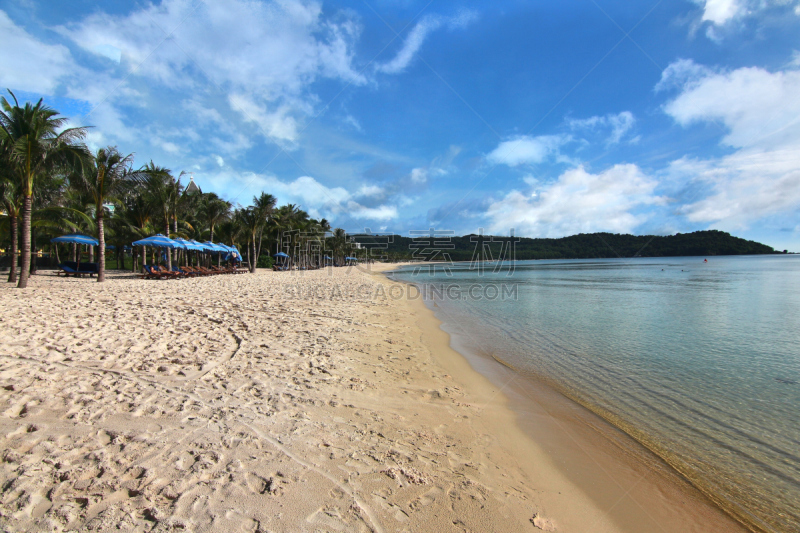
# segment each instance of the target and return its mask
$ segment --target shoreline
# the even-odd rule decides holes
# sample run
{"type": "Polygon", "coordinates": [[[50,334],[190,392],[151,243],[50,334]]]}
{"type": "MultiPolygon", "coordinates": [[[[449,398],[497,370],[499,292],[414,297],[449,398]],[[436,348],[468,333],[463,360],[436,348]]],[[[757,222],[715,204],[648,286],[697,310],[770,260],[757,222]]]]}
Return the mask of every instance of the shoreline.
{"type": "Polygon", "coordinates": [[[551,386],[531,376],[524,376],[492,354],[485,354],[473,347],[464,333],[459,334],[441,315],[441,308],[414,301],[411,305],[418,304],[435,318],[437,331],[427,331],[431,337],[444,336],[438,343],[443,343],[469,365],[469,370],[487,379],[506,399],[507,407],[516,417],[515,423],[542,451],[576,487],[601,508],[611,508],[614,524],[622,531],[641,531],[644,523],[651,522],[648,531],[666,527],[666,531],[750,531],[660,457],[626,432],[551,386]]]}
{"type": "MultiPolygon", "coordinates": [[[[511,388],[502,391],[450,345],[450,338],[424,302],[364,297],[392,284],[379,267],[367,272],[347,268],[292,273],[260,271],[256,274],[163,281],[138,280],[127,274],[112,273],[105,283],[46,275],[33,276],[26,292],[0,285],[4,305],[0,310],[0,465],[0,527],[10,531],[128,530],[145,532],[177,527],[194,531],[510,531],[613,532],[626,531],[603,504],[577,483],[547,448],[520,428],[511,388]]],[[[690,524],[673,530],[701,531],[685,518],[667,516],[665,524],[690,524]]]]}

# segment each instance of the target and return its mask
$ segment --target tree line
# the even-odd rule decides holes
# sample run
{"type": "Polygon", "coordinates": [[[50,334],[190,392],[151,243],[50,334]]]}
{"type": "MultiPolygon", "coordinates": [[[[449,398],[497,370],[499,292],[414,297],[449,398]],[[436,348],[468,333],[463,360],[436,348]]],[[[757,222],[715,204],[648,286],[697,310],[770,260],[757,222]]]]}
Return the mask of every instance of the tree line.
{"type": "MultiPolygon", "coordinates": [[[[0,202],[5,213],[0,221],[3,242],[8,243],[11,266],[8,281],[24,289],[35,262],[36,246],[46,245],[51,237],[67,232],[84,233],[98,238],[98,282],[105,280],[107,245],[114,245],[118,266],[124,264],[124,249],[134,241],[157,233],[190,240],[220,242],[238,247],[248,260],[252,273],[257,267],[263,251],[289,251],[289,260],[301,267],[320,267],[320,250],[330,250],[341,264],[351,248],[345,231],[338,228],[332,231],[328,220],[313,218],[296,204],[278,205],[274,196],[265,192],[256,195],[249,206],[236,206],[214,193],[188,187],[183,182],[185,171],[178,174],[151,161],[140,168],[134,168],[134,157],[111,145],[91,152],[85,143],[88,130],[84,127],[67,127],[67,118],[42,102],[21,104],[10,90],[12,102],[0,96],[0,202]]],[[[132,268],[136,271],[145,261],[144,250],[134,250],[132,268]]],[[[168,268],[178,256],[176,250],[165,253],[168,268]]]]}
{"type": "Polygon", "coordinates": [[[443,236],[409,238],[398,235],[353,235],[352,239],[366,247],[378,248],[390,261],[413,260],[446,260],[459,261],[513,259],[519,260],[654,257],[772,254],[777,253],[772,247],[750,240],[746,240],[718,230],[705,230],[690,233],[662,236],[601,233],[581,234],[560,238],[514,238],[483,235],[443,236]]]}

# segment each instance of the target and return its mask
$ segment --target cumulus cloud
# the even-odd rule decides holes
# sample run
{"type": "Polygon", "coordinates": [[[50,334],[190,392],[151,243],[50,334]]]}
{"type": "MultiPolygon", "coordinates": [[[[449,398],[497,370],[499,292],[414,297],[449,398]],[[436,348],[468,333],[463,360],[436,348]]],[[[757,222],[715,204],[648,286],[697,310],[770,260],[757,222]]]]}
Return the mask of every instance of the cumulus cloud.
{"type": "Polygon", "coordinates": [[[601,128],[610,130],[609,136],[606,140],[606,145],[618,144],[626,133],[632,129],[636,121],[634,115],[629,111],[624,111],[617,114],[610,114],[602,116],[595,116],[584,119],[572,119],[568,121],[568,126],[574,130],[579,130],[583,129],[594,130],[601,128]]]}
{"type": "Polygon", "coordinates": [[[513,190],[500,200],[491,203],[486,212],[489,222],[489,233],[504,234],[513,228],[519,234],[543,237],[559,237],[572,234],[602,231],[630,233],[647,219],[647,215],[637,212],[639,208],[663,203],[665,199],[655,194],[656,181],[642,172],[635,164],[614,165],[600,174],[591,174],[582,166],[566,171],[553,183],[534,194],[513,190]]]}
{"type": "Polygon", "coordinates": [[[523,135],[501,142],[487,157],[488,162],[496,165],[503,164],[513,167],[525,164],[534,164],[541,163],[550,157],[558,157],[560,148],[573,139],[567,135],[550,135],[534,137],[523,135]]]}
{"type": "Polygon", "coordinates": [[[800,92],[800,71],[794,70],[780,71],[773,73],[760,68],[746,67],[729,72],[715,73],[708,70],[698,78],[685,82],[682,92],[665,106],[665,111],[684,127],[699,122],[721,122],[728,128],[729,134],[724,137],[723,144],[741,148],[758,146],[764,148],[797,144],[800,138],[800,101],[797,97],[800,92]]]}
{"type": "Polygon", "coordinates": [[[353,66],[354,45],[360,34],[360,25],[349,16],[324,17],[320,3],[287,0],[278,2],[254,2],[246,0],[232,0],[224,4],[197,2],[189,0],[165,0],[158,5],[147,4],[123,16],[98,12],[56,29],[64,36],[87,51],[99,56],[115,59],[130,73],[173,90],[190,91],[197,89],[199,81],[211,83],[229,94],[228,105],[246,121],[255,122],[266,137],[279,143],[293,143],[297,137],[297,118],[312,112],[315,96],[309,92],[310,84],[321,78],[336,79],[359,85],[368,82],[353,66]]]}
{"type": "Polygon", "coordinates": [[[746,10],[746,4],[741,0],[700,0],[699,2],[703,7],[703,13],[702,20],[711,22],[715,24],[722,25],[735,18],[742,15],[746,10]]]}
{"type": "Polygon", "coordinates": [[[680,211],[692,222],[713,223],[715,227],[726,230],[739,230],[748,228],[753,221],[795,210],[800,206],[800,153],[796,148],[763,152],[750,152],[742,151],[717,160],[694,160],[682,159],[673,163],[670,170],[673,175],[682,174],[711,186],[711,194],[681,207],[680,211]]]}
{"type": "MultiPolygon", "coordinates": [[[[234,192],[239,195],[243,194],[242,185],[247,190],[263,190],[275,195],[280,204],[289,203],[297,204],[308,211],[312,217],[333,220],[337,218],[346,218],[382,221],[396,219],[398,215],[397,207],[393,205],[364,205],[364,198],[380,194],[379,187],[364,186],[354,194],[343,187],[329,187],[310,176],[302,176],[290,181],[283,180],[272,174],[243,173],[242,175],[228,171],[223,171],[208,176],[207,180],[213,184],[215,190],[234,192]],[[355,199],[361,197],[361,202],[355,199]]],[[[237,200],[238,196],[231,199],[237,200]]]]}
{"type": "Polygon", "coordinates": [[[735,27],[735,23],[750,18],[758,17],[768,11],[784,10],[789,15],[800,15],[800,4],[795,0],[693,0],[702,7],[703,11],[699,24],[707,23],[706,35],[712,40],[719,42],[725,34],[725,29],[735,27]]]}
{"type": "Polygon", "coordinates": [[[672,89],[692,87],[702,80],[713,73],[712,69],[696,63],[690,59],[680,59],[668,65],[662,73],[660,81],[655,87],[656,92],[672,89]]]}
{"type": "Polygon", "coordinates": [[[63,77],[71,73],[75,67],[72,56],[64,45],[50,45],[42,42],[14,23],[4,11],[0,11],[0,49],[5,50],[0,56],[0,85],[16,90],[27,91],[43,94],[51,94],[55,89],[63,77]]]}
{"type": "Polygon", "coordinates": [[[728,130],[720,143],[733,149],[732,153],[718,158],[699,160],[680,159],[671,165],[670,172],[675,179],[683,179],[711,189],[708,195],[684,206],[681,210],[690,221],[711,223],[722,229],[741,229],[762,218],[792,211],[800,207],[800,102],[795,95],[800,94],[800,71],[794,70],[771,72],[758,68],[747,67],[728,72],[716,72],[708,70],[698,78],[685,82],[683,90],[663,108],[679,124],[687,128],[696,123],[717,122],[728,130]]]}
{"type": "Polygon", "coordinates": [[[452,17],[445,17],[429,15],[425,17],[413,27],[406,37],[401,48],[393,59],[376,67],[376,71],[392,74],[396,74],[404,71],[422,46],[428,35],[433,31],[443,26],[453,29],[463,29],[478,17],[475,12],[464,10],[452,17]]]}

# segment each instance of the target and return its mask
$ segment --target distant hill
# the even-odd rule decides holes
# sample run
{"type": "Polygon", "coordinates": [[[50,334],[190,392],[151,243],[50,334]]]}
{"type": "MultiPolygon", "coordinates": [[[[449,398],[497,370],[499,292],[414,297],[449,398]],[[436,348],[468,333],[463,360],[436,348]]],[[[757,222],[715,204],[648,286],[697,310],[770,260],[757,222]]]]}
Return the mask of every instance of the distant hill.
{"type": "MultiPolygon", "coordinates": [[[[624,234],[601,233],[581,234],[556,239],[544,238],[520,238],[514,247],[514,255],[517,260],[536,259],[556,259],[656,257],[768,254],[778,253],[772,247],[756,242],[736,237],[716,229],[668,236],[639,236],[624,234]]],[[[415,239],[392,234],[389,244],[386,236],[378,237],[370,235],[352,235],[353,239],[368,248],[379,246],[381,242],[387,245],[385,252],[391,260],[416,258],[442,260],[442,253],[447,253],[453,261],[465,261],[473,259],[477,250],[484,248],[484,259],[501,257],[504,253],[508,254],[510,238],[473,235],[415,239]],[[433,249],[442,250],[437,255],[433,249]]]]}

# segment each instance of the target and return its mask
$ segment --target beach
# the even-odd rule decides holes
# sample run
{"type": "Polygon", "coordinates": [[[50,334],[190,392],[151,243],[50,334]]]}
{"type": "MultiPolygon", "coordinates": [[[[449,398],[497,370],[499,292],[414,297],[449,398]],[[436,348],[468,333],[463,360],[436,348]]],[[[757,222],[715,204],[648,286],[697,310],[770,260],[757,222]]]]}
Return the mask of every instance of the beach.
{"type": "Polygon", "coordinates": [[[519,418],[525,406],[514,388],[476,372],[467,360],[454,350],[431,311],[404,285],[387,280],[380,272],[393,266],[374,265],[370,268],[334,268],[304,272],[270,272],[164,281],[145,280],[112,272],[104,284],[89,279],[59,278],[46,271],[32,277],[27,292],[0,285],[0,429],[2,433],[0,524],[7,531],[376,531],[738,531],[740,526],[698,496],[628,463],[600,433],[566,431],[575,450],[553,455],[560,436],[533,437],[545,427],[554,432],[569,422],[547,407],[521,425],[519,418]],[[618,487],[607,489],[597,470],[620,480],[618,487]],[[558,459],[581,453],[591,458],[564,465],[558,459]]]}

